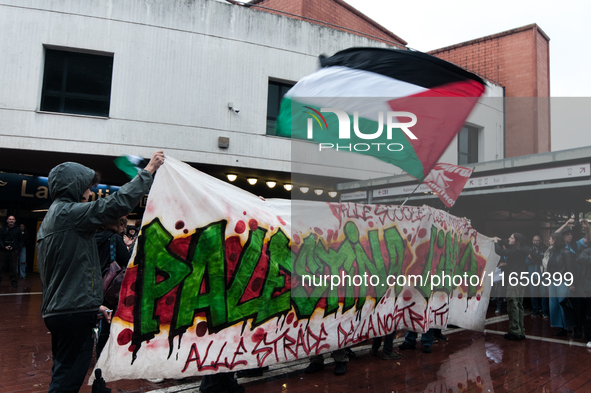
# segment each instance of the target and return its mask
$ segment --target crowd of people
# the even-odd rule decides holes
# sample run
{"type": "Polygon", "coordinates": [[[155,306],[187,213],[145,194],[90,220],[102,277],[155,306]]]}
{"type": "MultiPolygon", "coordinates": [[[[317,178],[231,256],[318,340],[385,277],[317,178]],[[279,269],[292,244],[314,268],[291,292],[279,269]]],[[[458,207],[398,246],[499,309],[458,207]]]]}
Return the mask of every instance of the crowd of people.
{"type": "MultiPolygon", "coordinates": [[[[39,266],[43,289],[42,315],[51,335],[53,362],[50,392],[77,392],[83,383],[91,361],[95,339],[98,358],[108,339],[111,315],[116,310],[122,277],[133,250],[138,230],[135,225],[128,225],[126,216],[147,192],[152,183],[154,174],[164,161],[164,153],[156,152],[146,167],[114,195],[90,201],[91,187],[99,182],[100,174],[77,163],[62,163],[50,171],[48,182],[53,202],[38,232],[37,247],[39,266]]],[[[493,285],[493,290],[507,289],[496,293],[497,314],[501,313],[502,299],[506,297],[509,329],[505,339],[518,341],[525,339],[523,301],[529,288],[533,317],[548,318],[556,336],[571,335],[576,339],[586,338],[591,349],[591,232],[587,220],[581,220],[580,224],[585,230],[585,237],[574,242],[572,226],[576,223],[572,218],[550,235],[547,248],[539,235],[534,236],[530,246],[522,234],[515,232],[506,240],[494,237],[495,251],[500,257],[498,271],[508,275],[528,276],[528,285],[493,285]],[[573,279],[565,280],[569,272],[573,279]]],[[[6,225],[0,228],[0,269],[8,268],[11,285],[16,288],[18,277],[26,278],[26,230],[24,225],[17,226],[15,216],[9,216],[6,225]]],[[[200,390],[205,393],[228,392],[243,392],[244,388],[237,383],[233,373],[220,373],[203,377],[200,390]]],[[[373,340],[370,354],[385,360],[398,360],[403,357],[393,347],[396,331],[373,340]]],[[[335,362],[334,375],[345,375],[350,358],[356,355],[348,347],[331,352],[335,362]]],[[[421,335],[421,348],[424,353],[431,353],[434,341],[448,341],[439,329],[431,329],[421,335]]],[[[315,373],[324,369],[324,356],[312,356],[304,373],[315,373]]],[[[416,349],[417,332],[408,331],[398,350],[416,349]]],[[[269,367],[239,372],[242,377],[261,375],[269,367]]]]}
{"type": "Polygon", "coordinates": [[[547,248],[538,235],[533,237],[531,246],[527,245],[525,237],[519,233],[513,233],[506,242],[497,237],[493,238],[495,245],[495,251],[501,258],[497,269],[507,277],[512,274],[519,278],[517,285],[500,285],[500,279],[493,287],[496,292],[496,313],[500,315],[504,296],[506,296],[507,310],[510,324],[505,339],[518,341],[525,339],[523,302],[528,288],[531,300],[532,316],[548,319],[552,328],[556,328],[553,336],[566,336],[571,334],[573,339],[587,339],[587,347],[591,348],[591,232],[588,221],[583,219],[579,222],[585,232],[585,236],[575,241],[573,232],[576,221],[572,218],[550,235],[547,248]]]}

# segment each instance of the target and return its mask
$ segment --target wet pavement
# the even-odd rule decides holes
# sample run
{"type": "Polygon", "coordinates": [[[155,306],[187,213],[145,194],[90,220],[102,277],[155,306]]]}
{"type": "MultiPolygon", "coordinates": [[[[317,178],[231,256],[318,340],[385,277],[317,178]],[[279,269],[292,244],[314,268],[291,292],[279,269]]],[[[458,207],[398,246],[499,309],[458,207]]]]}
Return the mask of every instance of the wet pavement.
{"type": "MultiPolygon", "coordinates": [[[[447,331],[448,341],[434,344],[432,354],[422,353],[420,343],[415,350],[400,351],[402,360],[383,360],[369,354],[369,342],[353,348],[357,356],[349,362],[346,376],[334,376],[332,359],[327,358],[325,369],[313,375],[304,374],[303,370],[308,364],[307,360],[275,365],[261,377],[239,380],[246,388],[246,392],[266,393],[313,392],[333,393],[342,392],[426,392],[441,393],[464,392],[591,392],[591,350],[585,347],[586,339],[555,338],[548,319],[526,315],[525,322],[527,339],[519,342],[505,340],[503,336],[508,326],[506,313],[496,317],[491,306],[488,313],[485,333],[455,329],[447,331]]],[[[2,317],[0,327],[0,393],[15,392],[46,392],[51,376],[51,352],[50,335],[40,315],[41,299],[41,284],[38,274],[33,274],[24,280],[20,280],[17,288],[12,288],[5,274],[0,285],[0,310],[2,317]]],[[[161,393],[198,391],[200,378],[194,377],[181,380],[166,380],[162,383],[151,383],[145,380],[127,380],[108,383],[113,392],[140,392],[155,391],[161,393]]],[[[91,392],[90,387],[85,385],[80,392],[91,392]]],[[[400,331],[396,343],[400,342],[404,333],[400,331]]]]}

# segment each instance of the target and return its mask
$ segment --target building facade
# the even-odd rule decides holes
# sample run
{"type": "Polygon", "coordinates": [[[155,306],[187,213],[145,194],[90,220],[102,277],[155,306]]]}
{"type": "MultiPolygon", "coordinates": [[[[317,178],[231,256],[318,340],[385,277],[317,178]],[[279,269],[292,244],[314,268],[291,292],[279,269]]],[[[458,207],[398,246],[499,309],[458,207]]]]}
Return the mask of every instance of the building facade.
{"type": "MultiPolygon", "coordinates": [[[[319,54],[331,55],[348,47],[404,47],[404,41],[339,0],[329,0],[343,11],[333,11],[337,15],[347,15],[352,29],[337,29],[330,24],[282,15],[278,12],[213,0],[160,2],[153,0],[137,0],[121,3],[104,0],[95,2],[23,0],[1,0],[0,25],[5,38],[0,44],[2,66],[0,100],[1,172],[45,177],[52,167],[63,161],[77,161],[101,171],[106,184],[120,185],[126,181],[111,162],[116,157],[127,153],[147,157],[159,149],[223,180],[228,173],[239,175],[234,184],[265,197],[289,198],[292,192],[281,186],[290,183],[293,162],[291,140],[273,135],[273,113],[283,92],[301,78],[317,70],[319,54]],[[255,178],[259,181],[252,187],[246,178],[255,178]],[[276,182],[275,189],[268,188],[266,181],[276,182]]],[[[303,155],[307,159],[295,166],[313,172],[309,186],[330,189],[339,181],[374,178],[400,173],[390,165],[370,158],[352,163],[345,159],[330,168],[315,160],[314,155],[303,155]]],[[[502,88],[491,83],[486,95],[497,104],[481,102],[468,120],[468,124],[487,134],[480,160],[502,157],[502,88]]],[[[30,204],[29,191],[22,191],[16,198],[5,196],[0,209],[4,215],[16,212],[23,217],[39,205],[30,204]]],[[[452,145],[445,159],[455,163],[458,157],[457,148],[452,145]]],[[[312,143],[302,148],[314,150],[312,143]]]]}

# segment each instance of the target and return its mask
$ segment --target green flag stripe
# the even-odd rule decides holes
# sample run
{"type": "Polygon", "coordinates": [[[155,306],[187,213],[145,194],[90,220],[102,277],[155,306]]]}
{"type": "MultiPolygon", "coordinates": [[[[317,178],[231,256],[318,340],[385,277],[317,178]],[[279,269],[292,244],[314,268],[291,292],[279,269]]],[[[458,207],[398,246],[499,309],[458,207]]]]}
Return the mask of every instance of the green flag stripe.
{"type": "MultiPolygon", "coordinates": [[[[403,131],[399,129],[392,129],[392,139],[387,139],[387,130],[385,120],[381,135],[374,139],[363,139],[358,137],[353,129],[354,120],[353,116],[349,115],[350,125],[350,139],[339,139],[339,126],[337,114],[329,112],[321,113],[327,123],[328,129],[322,129],[313,121],[313,139],[308,139],[308,119],[311,118],[307,108],[321,109],[288,97],[283,98],[277,122],[277,135],[297,139],[312,140],[318,143],[332,144],[334,148],[339,147],[339,151],[349,151],[347,147],[351,146],[350,151],[371,156],[388,163],[395,165],[414,177],[421,180],[423,176],[423,166],[416,154],[411,144],[407,139],[403,131]]],[[[376,121],[363,118],[358,118],[359,132],[367,135],[374,134],[379,129],[376,121]]]]}
{"type": "Polygon", "coordinates": [[[136,165],[136,163],[132,163],[128,157],[129,156],[120,156],[115,159],[115,165],[128,176],[132,178],[136,176],[139,170],[139,169],[136,165]]]}

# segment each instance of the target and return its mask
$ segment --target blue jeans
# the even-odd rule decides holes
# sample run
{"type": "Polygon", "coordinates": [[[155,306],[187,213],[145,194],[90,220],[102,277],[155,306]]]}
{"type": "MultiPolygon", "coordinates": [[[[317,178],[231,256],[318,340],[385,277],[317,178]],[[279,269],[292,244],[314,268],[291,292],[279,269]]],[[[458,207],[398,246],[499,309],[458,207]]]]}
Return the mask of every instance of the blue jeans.
{"type": "MultiPolygon", "coordinates": [[[[426,333],[422,333],[421,336],[421,342],[423,346],[432,346],[433,342],[432,329],[429,329],[426,333]]],[[[416,339],[418,335],[416,332],[412,331],[408,331],[406,335],[405,336],[405,341],[406,341],[414,345],[416,344],[416,339]]]]}
{"type": "Polygon", "coordinates": [[[569,294],[569,290],[564,282],[559,285],[552,283],[549,288],[549,299],[550,319],[551,327],[557,327],[567,329],[574,326],[574,322],[570,316],[565,314],[560,302],[566,298],[569,294]]]}
{"type": "Polygon", "coordinates": [[[19,260],[18,271],[19,274],[22,279],[26,278],[26,248],[22,247],[20,254],[19,260]]]}

